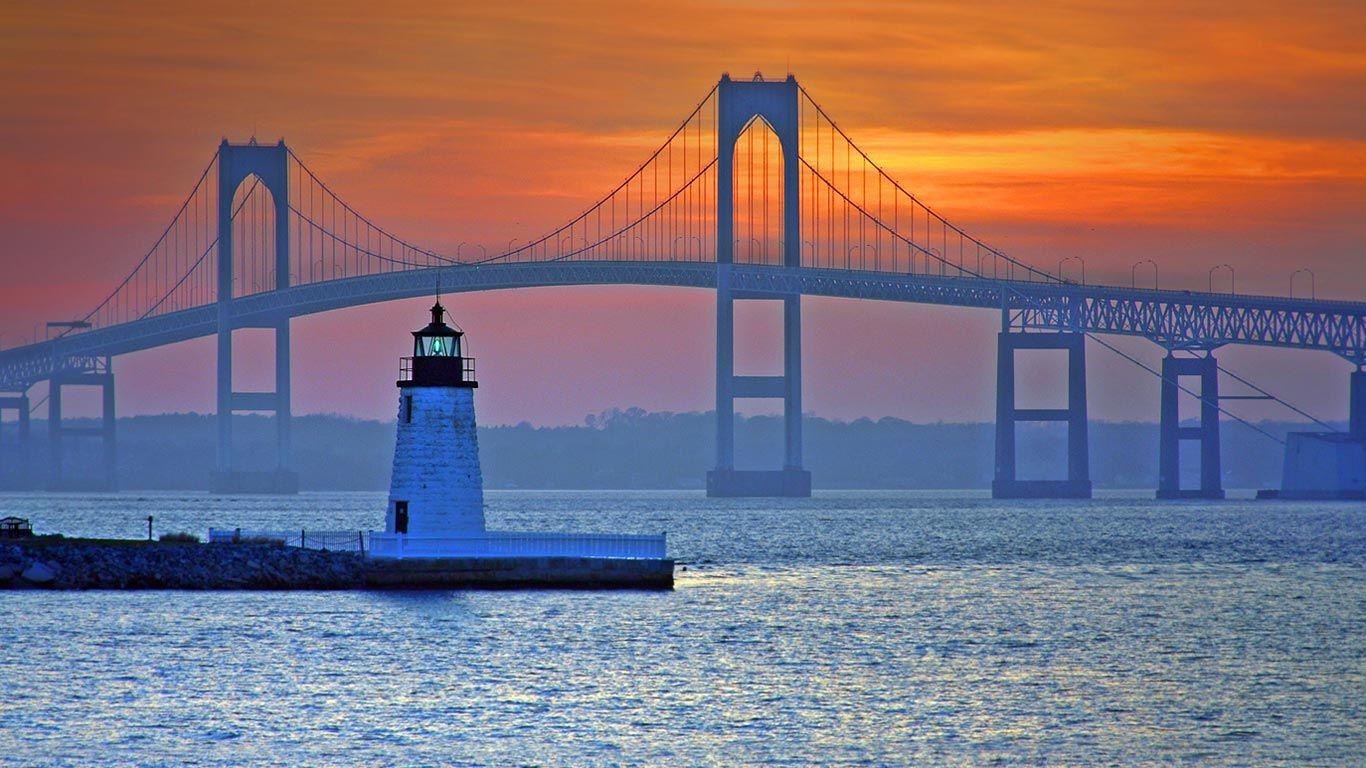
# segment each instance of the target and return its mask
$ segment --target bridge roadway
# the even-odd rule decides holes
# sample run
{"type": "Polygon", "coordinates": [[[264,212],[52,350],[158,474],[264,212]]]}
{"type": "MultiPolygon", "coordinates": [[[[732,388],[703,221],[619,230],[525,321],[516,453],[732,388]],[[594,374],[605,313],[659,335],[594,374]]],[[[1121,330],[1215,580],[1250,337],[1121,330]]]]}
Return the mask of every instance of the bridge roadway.
{"type": "MultiPolygon", "coordinates": [[[[860,271],[731,264],[731,287],[737,297],[797,294],[1009,310],[1012,327],[1141,336],[1171,349],[1211,349],[1228,343],[1332,351],[1357,365],[1366,364],[1366,302],[1333,301],[1247,295],[860,271]]],[[[324,281],[254,294],[233,300],[230,312],[234,328],[273,327],[279,320],[356,306],[433,294],[438,276],[444,293],[578,285],[643,285],[716,288],[718,267],[712,262],[586,261],[551,261],[417,269],[324,281]]],[[[121,355],[218,333],[218,304],[206,305],[0,351],[0,391],[21,391],[68,368],[88,368],[90,359],[121,355]]]]}

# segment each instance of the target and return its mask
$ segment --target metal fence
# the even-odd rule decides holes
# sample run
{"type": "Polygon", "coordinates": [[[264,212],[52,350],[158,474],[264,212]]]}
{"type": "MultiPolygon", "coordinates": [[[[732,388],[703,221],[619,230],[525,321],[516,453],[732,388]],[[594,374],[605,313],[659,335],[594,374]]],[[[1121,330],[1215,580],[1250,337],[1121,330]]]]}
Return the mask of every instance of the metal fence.
{"type": "Polygon", "coordinates": [[[628,559],[664,559],[666,550],[666,535],[545,533],[537,532],[488,532],[482,535],[458,536],[405,535],[360,531],[209,529],[209,543],[247,543],[270,544],[321,550],[358,552],[366,556],[392,558],[441,557],[501,557],[512,556],[535,557],[586,557],[628,559]]]}
{"type": "Polygon", "coordinates": [[[299,530],[290,531],[235,529],[209,529],[209,543],[263,543],[311,549],[337,551],[365,552],[368,548],[365,539],[368,533],[357,530],[353,531],[299,530]]]}

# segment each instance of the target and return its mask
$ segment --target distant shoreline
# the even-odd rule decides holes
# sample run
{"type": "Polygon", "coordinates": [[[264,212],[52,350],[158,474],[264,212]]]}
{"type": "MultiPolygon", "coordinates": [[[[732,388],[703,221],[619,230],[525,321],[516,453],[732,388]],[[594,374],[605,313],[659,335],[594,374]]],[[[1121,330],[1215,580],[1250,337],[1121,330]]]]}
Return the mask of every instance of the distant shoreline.
{"type": "MultiPolygon", "coordinates": [[[[604,413],[574,427],[534,427],[528,424],[480,428],[478,435],[485,488],[508,490],[700,490],[714,459],[714,416],[710,413],[654,413],[631,409],[604,413]]],[[[804,421],[805,461],[817,490],[973,490],[991,487],[995,425],[988,423],[917,424],[893,418],[839,422],[808,416],[804,421]]],[[[116,484],[123,489],[185,491],[208,490],[215,463],[216,416],[198,414],[122,417],[116,426],[119,449],[116,484]]],[[[293,463],[302,490],[375,491],[387,490],[394,443],[394,424],[332,415],[307,415],[294,418],[293,463]]],[[[1157,479],[1157,426],[1146,423],[1091,422],[1090,429],[1091,480],[1097,489],[1154,489],[1157,479]]],[[[1224,423],[1222,433],[1225,488],[1279,488],[1284,457],[1282,445],[1237,423],[1224,423]]],[[[781,420],[776,417],[737,417],[736,434],[737,465],[756,468],[781,464],[781,420]]],[[[259,469],[274,466],[276,445],[270,417],[245,414],[234,418],[243,469],[259,469]]],[[[1047,477],[1063,453],[1064,435],[1046,428],[1020,428],[1018,451],[1023,476],[1047,477]]],[[[77,480],[99,464],[98,441],[68,446],[64,476],[77,480]]],[[[31,428],[34,439],[29,487],[43,487],[47,476],[47,431],[40,422],[31,428]]],[[[0,488],[20,487],[13,447],[8,445],[0,463],[0,488]]],[[[1274,435],[1309,429],[1304,423],[1262,422],[1259,426],[1274,435]]]]}

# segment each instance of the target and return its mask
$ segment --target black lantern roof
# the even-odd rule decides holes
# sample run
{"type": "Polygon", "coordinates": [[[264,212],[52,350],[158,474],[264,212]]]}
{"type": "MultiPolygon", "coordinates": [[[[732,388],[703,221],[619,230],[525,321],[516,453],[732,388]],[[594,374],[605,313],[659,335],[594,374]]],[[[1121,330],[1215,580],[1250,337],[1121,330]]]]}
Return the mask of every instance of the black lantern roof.
{"type": "Polygon", "coordinates": [[[452,386],[475,387],[473,359],[464,354],[463,332],[444,323],[445,311],[439,301],[431,309],[431,322],[426,326],[412,333],[414,341],[412,358],[404,358],[399,386],[452,386]]]}
{"type": "Polygon", "coordinates": [[[439,301],[431,307],[431,322],[423,328],[413,332],[415,357],[461,357],[461,339],[464,333],[449,326],[444,322],[444,309],[439,301]]]}

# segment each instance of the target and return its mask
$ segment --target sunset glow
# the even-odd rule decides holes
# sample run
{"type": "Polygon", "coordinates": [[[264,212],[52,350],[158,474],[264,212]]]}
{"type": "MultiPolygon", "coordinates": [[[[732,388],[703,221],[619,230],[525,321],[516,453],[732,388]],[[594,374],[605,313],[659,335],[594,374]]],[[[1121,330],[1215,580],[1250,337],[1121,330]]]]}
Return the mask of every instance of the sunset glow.
{"type": "MultiPolygon", "coordinates": [[[[7,173],[0,185],[0,225],[9,237],[0,272],[0,345],[34,336],[30,318],[79,316],[125,275],[166,222],[221,138],[285,141],[359,210],[405,237],[446,254],[530,239],[573,216],[633,171],[725,70],[735,75],[795,73],[807,91],[907,189],[982,239],[1047,270],[1067,256],[1084,256],[1088,278],[1128,285],[1136,260],[1155,259],[1163,287],[1203,288],[1213,264],[1234,265],[1240,292],[1285,294],[1293,269],[1313,268],[1320,297],[1359,298],[1366,289],[1366,49],[1366,10],[1351,2],[1072,3],[1025,10],[1017,3],[615,3],[441,4],[417,3],[242,3],[212,9],[171,3],[63,5],[11,2],[0,14],[0,77],[7,106],[0,130],[7,173]]],[[[533,390],[504,389],[489,421],[564,422],[612,405],[702,409],[707,377],[708,301],[687,293],[583,289],[470,296],[452,308],[458,317],[481,316],[489,329],[474,342],[506,354],[510,371],[539,354],[541,332],[588,339],[620,303],[649,305],[615,334],[622,345],[639,347],[679,326],[700,337],[685,360],[655,360],[655,367],[688,380],[671,395],[647,380],[594,381],[606,359],[575,359],[564,374],[596,394],[583,400],[542,407],[533,390]]],[[[932,406],[911,403],[892,389],[823,395],[817,368],[811,406],[830,415],[985,416],[991,403],[974,391],[932,406]]],[[[858,348],[835,340],[876,315],[897,328],[914,329],[923,314],[947,323],[950,311],[819,306],[811,343],[858,348]]],[[[369,307],[299,324],[370,328],[386,311],[369,307]]],[[[906,359],[865,363],[868,382],[904,374],[906,359]]],[[[385,403],[377,393],[333,405],[368,416],[385,403]]],[[[986,352],[968,359],[951,352],[945,365],[990,365],[986,352]]],[[[1152,419],[1148,404],[1098,415],[1152,419]]],[[[1335,389],[1305,384],[1299,394],[1333,401],[1335,389]]],[[[612,354],[595,339],[578,351],[612,354]]]]}

